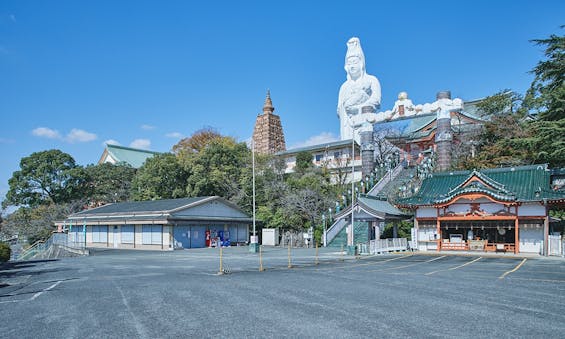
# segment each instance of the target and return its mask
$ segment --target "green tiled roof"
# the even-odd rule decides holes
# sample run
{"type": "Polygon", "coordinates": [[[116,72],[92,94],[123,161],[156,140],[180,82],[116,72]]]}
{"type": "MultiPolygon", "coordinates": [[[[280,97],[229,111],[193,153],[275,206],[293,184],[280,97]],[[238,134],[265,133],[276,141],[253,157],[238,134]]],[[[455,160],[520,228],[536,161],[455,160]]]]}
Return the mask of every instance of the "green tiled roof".
{"type": "Polygon", "coordinates": [[[550,172],[544,164],[518,167],[489,169],[478,171],[464,171],[436,173],[430,178],[425,179],[416,196],[399,200],[399,205],[406,206],[432,205],[445,203],[458,196],[469,193],[482,193],[502,201],[526,202],[550,200],[565,200],[565,193],[553,191],[550,186],[550,172]],[[466,184],[473,177],[479,178],[483,183],[476,181],[466,184]]]}
{"type": "Polygon", "coordinates": [[[138,168],[142,166],[145,161],[149,158],[161,153],[157,152],[151,151],[146,150],[133,148],[123,146],[108,144],[106,146],[106,150],[111,157],[117,162],[124,162],[128,164],[134,168],[138,168]]]}
{"type": "MultiPolygon", "coordinates": [[[[276,155],[286,155],[293,154],[305,151],[310,151],[308,152],[323,150],[328,149],[339,148],[347,146],[351,146],[353,140],[349,139],[345,139],[347,140],[343,140],[326,143],[296,148],[283,151],[276,153],[276,155]]],[[[358,147],[357,143],[354,144],[358,147]]]]}
{"type": "MultiPolygon", "coordinates": [[[[409,216],[391,204],[386,200],[371,196],[360,195],[356,204],[357,204],[371,214],[376,215],[384,219],[405,219],[409,216]]],[[[350,213],[350,206],[336,216],[338,218],[342,216],[350,213]]]]}

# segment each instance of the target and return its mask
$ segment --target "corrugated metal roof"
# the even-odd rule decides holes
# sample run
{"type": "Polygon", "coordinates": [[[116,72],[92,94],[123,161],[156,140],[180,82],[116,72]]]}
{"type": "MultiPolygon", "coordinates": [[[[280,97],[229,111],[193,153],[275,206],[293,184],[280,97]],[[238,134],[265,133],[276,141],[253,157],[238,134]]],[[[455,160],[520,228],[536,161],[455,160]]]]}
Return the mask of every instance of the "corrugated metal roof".
{"type": "Polygon", "coordinates": [[[210,199],[212,197],[192,197],[194,198],[171,199],[148,201],[135,201],[115,203],[106,205],[92,209],[79,212],[72,215],[73,216],[86,216],[106,214],[113,214],[120,213],[124,214],[139,213],[163,213],[177,209],[206,199],[210,199]]]}

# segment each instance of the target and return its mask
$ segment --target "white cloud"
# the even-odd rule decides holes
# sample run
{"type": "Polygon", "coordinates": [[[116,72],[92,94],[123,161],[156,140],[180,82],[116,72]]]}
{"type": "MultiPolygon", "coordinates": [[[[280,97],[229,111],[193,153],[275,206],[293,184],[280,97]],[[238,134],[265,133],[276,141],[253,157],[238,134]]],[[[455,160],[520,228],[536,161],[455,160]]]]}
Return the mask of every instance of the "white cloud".
{"type": "Polygon", "coordinates": [[[67,135],[65,139],[66,141],[70,143],[81,142],[87,142],[92,141],[97,139],[97,135],[80,129],[75,129],[74,127],[67,135]]]}
{"type": "Polygon", "coordinates": [[[144,125],[141,125],[141,129],[144,130],[152,130],[156,128],[157,127],[150,125],[146,124],[142,124],[144,125]]]}
{"type": "Polygon", "coordinates": [[[51,139],[61,139],[61,136],[58,131],[45,127],[39,127],[32,130],[32,135],[39,137],[41,137],[51,139]]]}
{"type": "Polygon", "coordinates": [[[135,139],[135,140],[131,142],[129,146],[133,148],[145,149],[149,149],[151,145],[151,141],[148,139],[135,139]]]}
{"type": "Polygon", "coordinates": [[[119,145],[117,146],[122,145],[119,142],[113,139],[109,139],[109,140],[104,141],[103,145],[119,145]]]}
{"type": "Polygon", "coordinates": [[[184,137],[184,135],[179,132],[170,132],[172,133],[167,133],[165,136],[169,138],[173,138],[180,139],[184,137]]]}
{"type": "Polygon", "coordinates": [[[339,139],[338,137],[329,132],[322,132],[321,134],[314,136],[311,137],[304,141],[296,143],[290,147],[288,148],[291,149],[305,147],[321,144],[338,141],[339,139]]]}

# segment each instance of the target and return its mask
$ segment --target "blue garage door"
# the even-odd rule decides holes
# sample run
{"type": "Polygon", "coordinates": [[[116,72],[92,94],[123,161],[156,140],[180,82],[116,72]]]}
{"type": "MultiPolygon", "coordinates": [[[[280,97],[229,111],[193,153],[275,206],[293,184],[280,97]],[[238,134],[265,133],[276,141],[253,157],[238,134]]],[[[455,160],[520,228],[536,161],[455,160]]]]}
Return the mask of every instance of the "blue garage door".
{"type": "Polygon", "coordinates": [[[174,226],[174,247],[177,248],[190,248],[190,227],[188,226],[174,226]]]}
{"type": "Polygon", "coordinates": [[[191,229],[191,248],[201,248],[205,247],[205,233],[206,227],[204,226],[192,226],[191,229]]]}

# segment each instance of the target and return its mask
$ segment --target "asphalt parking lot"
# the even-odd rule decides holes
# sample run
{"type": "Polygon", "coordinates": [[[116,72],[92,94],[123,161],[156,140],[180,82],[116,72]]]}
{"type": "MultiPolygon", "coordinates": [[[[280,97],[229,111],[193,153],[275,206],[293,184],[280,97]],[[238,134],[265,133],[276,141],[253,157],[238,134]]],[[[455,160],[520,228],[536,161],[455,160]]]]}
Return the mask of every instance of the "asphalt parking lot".
{"type": "Polygon", "coordinates": [[[292,250],[290,268],[287,249],[265,249],[262,256],[263,272],[259,271],[259,256],[248,252],[246,248],[228,248],[223,251],[223,275],[219,275],[219,250],[207,249],[166,252],[96,250],[91,256],[48,261],[10,263],[0,268],[0,316],[2,320],[2,338],[75,338],[268,337],[315,337],[338,338],[361,337],[456,337],[463,338],[509,337],[563,338],[565,329],[565,260],[536,258],[435,255],[408,253],[354,259],[329,249],[320,250],[318,257],[313,249],[292,250]]]}

